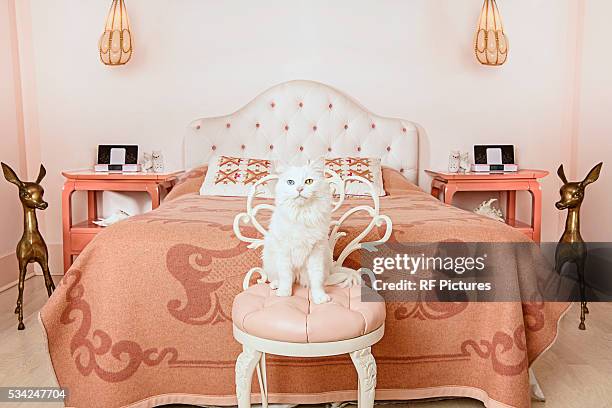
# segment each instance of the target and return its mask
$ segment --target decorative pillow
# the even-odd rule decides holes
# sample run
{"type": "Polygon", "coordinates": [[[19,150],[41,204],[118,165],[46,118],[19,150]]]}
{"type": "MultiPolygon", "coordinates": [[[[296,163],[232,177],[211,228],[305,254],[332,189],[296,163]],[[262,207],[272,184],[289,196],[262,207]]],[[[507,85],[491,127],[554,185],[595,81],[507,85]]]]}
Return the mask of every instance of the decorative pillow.
{"type": "MultiPolygon", "coordinates": [[[[250,158],[243,158],[224,156],[215,156],[210,159],[207,172],[200,190],[200,195],[235,196],[248,196],[255,183],[260,179],[267,176],[273,172],[273,164],[270,160],[250,158]]],[[[386,194],[383,187],[381,160],[377,158],[344,157],[324,159],[326,168],[339,174],[342,179],[348,176],[360,176],[371,182],[377,195],[382,197],[386,194]]],[[[349,181],[346,186],[346,195],[367,196],[371,193],[366,185],[358,181],[349,181]]],[[[273,183],[266,183],[259,188],[261,198],[274,198],[273,183]]]]}
{"type": "Polygon", "coordinates": [[[176,182],[169,193],[165,196],[164,201],[170,201],[187,194],[193,194],[199,191],[201,187],[207,171],[207,165],[203,165],[191,169],[182,174],[177,178],[176,182]]]}
{"type": "MultiPolygon", "coordinates": [[[[269,175],[272,167],[271,161],[262,159],[242,158],[223,156],[215,156],[210,159],[207,172],[203,183],[200,190],[200,195],[235,196],[248,196],[254,185],[257,181],[269,175]]],[[[273,197],[273,192],[267,183],[258,188],[260,192],[260,197],[269,198],[273,197]]]]}
{"type": "MultiPolygon", "coordinates": [[[[342,179],[348,176],[359,176],[371,182],[374,188],[375,193],[379,196],[383,196],[387,193],[384,192],[381,164],[381,159],[376,158],[343,157],[345,158],[331,158],[325,160],[326,168],[339,174],[342,179]]],[[[359,196],[370,195],[370,191],[366,184],[353,180],[346,183],[346,194],[359,196]]]]}

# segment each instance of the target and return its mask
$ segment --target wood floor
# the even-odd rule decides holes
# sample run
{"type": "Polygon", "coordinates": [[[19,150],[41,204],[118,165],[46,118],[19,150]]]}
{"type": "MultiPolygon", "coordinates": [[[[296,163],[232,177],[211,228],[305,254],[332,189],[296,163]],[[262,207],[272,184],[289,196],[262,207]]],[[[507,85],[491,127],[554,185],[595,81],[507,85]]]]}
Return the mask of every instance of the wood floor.
{"type": "MultiPolygon", "coordinates": [[[[547,403],[533,402],[533,408],[612,408],[612,303],[590,304],[591,313],[587,320],[587,332],[578,331],[578,310],[574,306],[560,323],[560,333],[557,342],[532,366],[547,397],[547,403]]],[[[24,311],[26,330],[18,332],[16,318],[13,312],[17,293],[16,288],[0,293],[0,374],[0,387],[9,386],[57,386],[45,348],[44,340],[37,318],[37,312],[47,299],[42,277],[35,276],[26,282],[25,305],[24,311]]],[[[442,401],[421,401],[393,404],[392,408],[466,408],[483,407],[482,403],[467,399],[455,399],[442,401]]],[[[63,405],[53,403],[37,404],[6,404],[7,407],[33,408],[39,405],[49,408],[55,408],[63,405]]],[[[381,402],[379,406],[387,405],[381,402]]]]}

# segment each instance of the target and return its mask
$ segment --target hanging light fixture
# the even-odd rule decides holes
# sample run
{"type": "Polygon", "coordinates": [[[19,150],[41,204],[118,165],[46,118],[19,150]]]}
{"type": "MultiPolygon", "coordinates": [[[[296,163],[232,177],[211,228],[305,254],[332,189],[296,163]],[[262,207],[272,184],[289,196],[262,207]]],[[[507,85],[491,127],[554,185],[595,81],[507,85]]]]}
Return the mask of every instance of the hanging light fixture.
{"type": "Polygon", "coordinates": [[[106,65],[116,66],[125,64],[131,59],[133,48],[132,36],[127,11],[124,0],[113,0],[107,18],[104,32],[101,37],[99,43],[99,49],[101,61],[106,65]]]}
{"type": "Polygon", "coordinates": [[[480,16],[475,39],[475,53],[478,60],[481,64],[493,66],[499,66],[506,62],[508,54],[508,42],[504,30],[500,14],[495,0],[484,0],[483,7],[480,16]]]}

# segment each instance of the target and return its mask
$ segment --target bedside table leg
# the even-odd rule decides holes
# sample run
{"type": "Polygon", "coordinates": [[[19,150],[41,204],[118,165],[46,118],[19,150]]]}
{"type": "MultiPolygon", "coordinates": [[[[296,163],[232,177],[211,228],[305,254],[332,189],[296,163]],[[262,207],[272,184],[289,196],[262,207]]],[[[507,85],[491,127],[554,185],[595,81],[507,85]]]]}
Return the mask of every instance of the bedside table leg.
{"type": "Polygon", "coordinates": [[[147,185],[146,189],[151,198],[152,204],[152,209],[155,209],[159,207],[160,203],[160,189],[159,185],[155,184],[153,185],[147,185]]]}
{"type": "Polygon", "coordinates": [[[88,191],[88,220],[90,221],[97,220],[98,216],[97,215],[97,211],[96,192],[94,191],[88,191]]]}
{"type": "Polygon", "coordinates": [[[457,187],[453,184],[447,183],[444,189],[444,203],[451,205],[452,203],[453,198],[454,194],[458,191],[457,187]]]}
{"type": "Polygon", "coordinates": [[[515,220],[516,218],[516,190],[509,190],[508,192],[507,190],[506,205],[506,219],[509,220],[515,220]]]}
{"type": "Polygon", "coordinates": [[[443,190],[445,185],[446,184],[436,179],[432,179],[431,184],[431,195],[437,199],[439,200],[440,198],[440,194],[443,190]]]}
{"type": "Polygon", "coordinates": [[[62,214],[63,236],[63,253],[64,273],[67,272],[72,263],[72,256],[71,252],[72,248],[71,237],[72,217],[71,198],[74,191],[74,182],[68,180],[64,185],[62,193],[62,214]]]}
{"type": "Polygon", "coordinates": [[[538,181],[529,181],[529,190],[532,196],[532,213],[531,222],[533,230],[533,239],[536,243],[540,243],[541,237],[541,227],[542,205],[542,198],[541,187],[538,181]]]}
{"type": "Polygon", "coordinates": [[[440,192],[439,188],[436,187],[432,185],[431,190],[431,195],[437,199],[439,199],[440,192]]]}

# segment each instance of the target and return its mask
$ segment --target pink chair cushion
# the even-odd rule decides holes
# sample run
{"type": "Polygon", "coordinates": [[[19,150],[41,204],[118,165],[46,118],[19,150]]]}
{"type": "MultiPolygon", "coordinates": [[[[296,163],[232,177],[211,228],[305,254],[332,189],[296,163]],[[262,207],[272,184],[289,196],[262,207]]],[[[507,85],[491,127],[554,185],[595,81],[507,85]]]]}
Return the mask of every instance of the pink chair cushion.
{"type": "Polygon", "coordinates": [[[339,341],[358,337],[369,333],[381,327],[385,319],[385,302],[361,302],[361,287],[357,286],[351,288],[325,287],[332,300],[327,303],[318,305],[311,302],[308,289],[295,285],[292,297],[278,297],[268,284],[257,284],[236,296],[233,304],[232,318],[235,325],[244,332],[259,337],[272,340],[297,343],[315,343],[339,341]]]}

